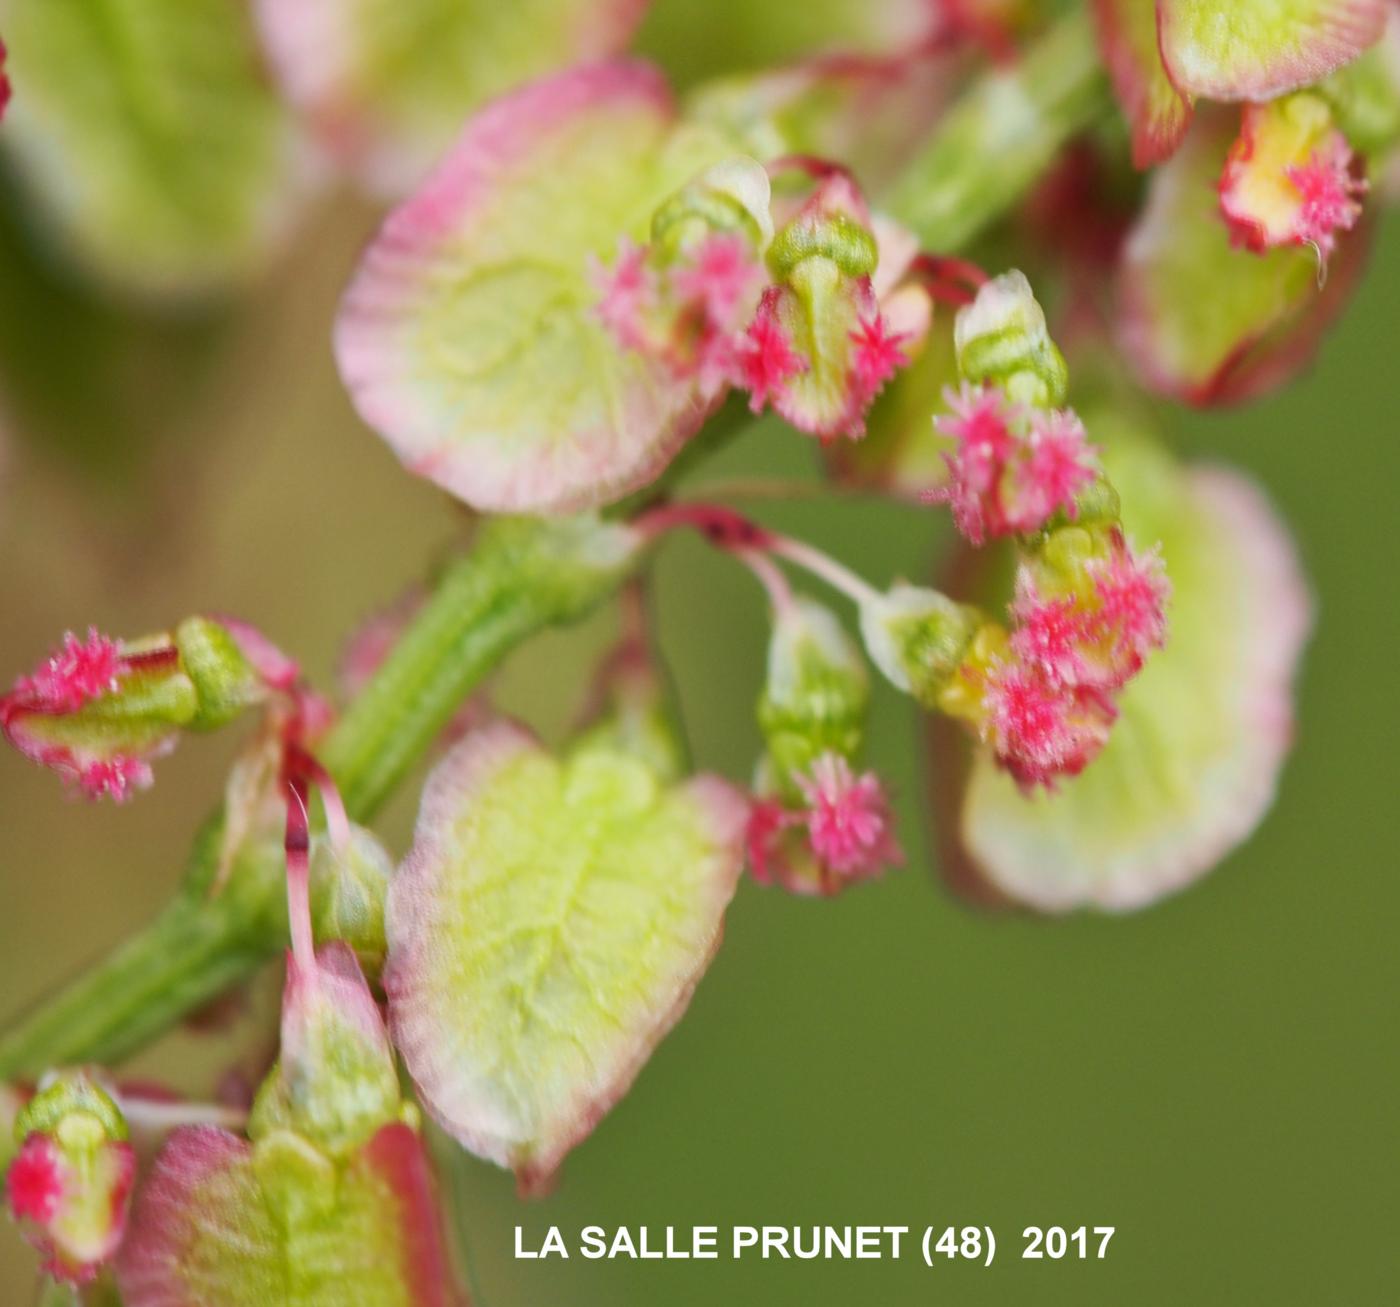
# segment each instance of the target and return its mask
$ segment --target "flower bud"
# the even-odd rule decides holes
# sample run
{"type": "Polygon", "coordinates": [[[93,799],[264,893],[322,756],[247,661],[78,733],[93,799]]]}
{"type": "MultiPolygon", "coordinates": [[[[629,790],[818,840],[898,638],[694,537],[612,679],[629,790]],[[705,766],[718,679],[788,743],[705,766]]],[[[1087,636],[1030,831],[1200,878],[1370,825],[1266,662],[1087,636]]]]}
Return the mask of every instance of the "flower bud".
{"type": "MultiPolygon", "coordinates": [[[[30,675],[19,679],[10,693],[0,698],[0,730],[24,756],[55,771],[90,798],[109,796],[120,801],[152,783],[151,761],[173,750],[182,729],[209,730],[225,724],[245,708],[265,699],[276,684],[263,673],[268,645],[258,637],[251,656],[242,624],[192,617],[174,631],[132,641],[115,641],[91,629],[85,641],[69,633],[60,647],[30,675]]],[[[290,666],[284,659],[274,670],[280,680],[290,666]]]]}
{"type": "Polygon", "coordinates": [[[738,349],[736,381],[750,391],[750,409],[759,413],[767,403],[796,428],[827,440],[842,435],[856,439],[864,434],[865,414],[888,380],[908,362],[904,346],[928,330],[928,297],[916,287],[895,288],[914,247],[893,223],[885,223],[882,238],[855,184],[842,172],[823,178],[816,192],[776,235],[768,251],[767,264],[775,282],[765,292],[758,311],[738,349]],[[881,254],[889,254],[890,267],[880,268],[881,254]],[[880,291],[873,279],[880,269],[880,291]]]}
{"type": "Polygon", "coordinates": [[[1024,274],[1014,269],[984,284],[973,303],[960,310],[955,323],[955,346],[960,372],[969,383],[1000,386],[1013,402],[1051,409],[1064,402],[1069,375],[1063,356],[1050,337],[1044,314],[1024,274]]]}
{"type": "Polygon", "coordinates": [[[384,911],[389,881],[393,872],[393,861],[374,833],[353,824],[344,847],[338,848],[325,834],[313,834],[310,855],[310,886],[312,914],[317,938],[338,940],[348,945],[368,975],[378,975],[386,953],[384,911]]]}
{"type": "Polygon", "coordinates": [[[861,607],[860,620],[862,635],[868,656],[891,683],[927,708],[938,708],[951,679],[964,660],[975,635],[988,621],[976,607],[960,604],[935,591],[898,583],[885,594],[861,607]]]}
{"type": "Polygon", "coordinates": [[[777,614],[768,653],[767,680],[758,705],[758,719],[766,744],[774,783],[792,798],[798,796],[798,777],[807,771],[820,755],[828,753],[852,757],[861,745],[869,696],[868,674],[858,648],[830,609],[802,596],[777,614]]]}
{"type": "Polygon", "coordinates": [[[767,174],[756,161],[740,157],[713,165],[664,202],[653,215],[651,244],[643,247],[624,241],[611,268],[594,267],[594,282],[601,294],[597,315],[622,346],[664,361],[675,378],[696,381],[707,399],[721,393],[732,367],[734,337],[753,314],[765,279],[761,255],[772,235],[767,174]]]}
{"type": "Polygon", "coordinates": [[[318,951],[314,970],[290,960],[283,999],[281,1058],[258,1094],[249,1123],[249,1135],[257,1140],[275,1131],[289,1131],[331,1156],[342,1156],[363,1144],[385,1124],[401,1119],[404,1104],[383,1020],[350,947],[338,941],[318,951]]]}
{"type": "Polygon", "coordinates": [[[1349,141],[1336,126],[1329,104],[1317,94],[1299,93],[1263,104],[1251,104],[1244,107],[1240,134],[1228,156],[1220,182],[1221,208],[1236,242],[1258,253],[1282,245],[1311,245],[1323,261],[1334,251],[1338,233],[1353,228],[1360,216],[1365,179],[1353,171],[1354,157],[1349,141]]]}
{"type": "Polygon", "coordinates": [[[55,1278],[77,1284],[87,1282],[115,1252],[125,1232],[129,1200],[135,1173],[135,1158],[122,1114],[110,1096],[83,1071],[60,1074],[44,1084],[16,1119],[15,1138],[21,1144],[6,1174],[6,1197],[13,1216],[31,1226],[33,1240],[46,1257],[45,1270],[55,1278]]]}

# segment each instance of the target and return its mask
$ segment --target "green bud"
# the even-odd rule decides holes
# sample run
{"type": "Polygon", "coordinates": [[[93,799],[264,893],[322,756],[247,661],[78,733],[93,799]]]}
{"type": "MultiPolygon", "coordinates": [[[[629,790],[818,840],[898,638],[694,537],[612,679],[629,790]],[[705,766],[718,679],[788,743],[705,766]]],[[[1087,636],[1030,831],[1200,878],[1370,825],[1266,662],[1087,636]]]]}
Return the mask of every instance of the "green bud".
{"type": "Polygon", "coordinates": [[[69,1144],[82,1148],[94,1147],[103,1142],[123,1142],[129,1137],[125,1119],[115,1101],[86,1071],[77,1070],[57,1073],[43,1082],[39,1090],[14,1119],[14,1140],[20,1144],[32,1133],[51,1135],[62,1145],[69,1144]]]}
{"type": "Polygon", "coordinates": [[[774,237],[770,208],[771,192],[767,171],[752,158],[736,156],[709,167],[665,201],[654,213],[651,225],[651,241],[664,255],[673,257],[696,240],[717,232],[738,231],[761,252],[774,237]]]}
{"type": "Polygon", "coordinates": [[[803,214],[779,231],[768,250],[767,261],[775,280],[786,281],[798,265],[809,259],[822,258],[834,263],[847,277],[861,278],[873,274],[878,263],[878,248],[873,232],[853,218],[841,212],[803,214]]]}
{"type": "Polygon", "coordinates": [[[196,730],[214,730],[235,719],[247,708],[266,699],[266,685],[226,626],[210,618],[194,617],[181,622],[174,632],[174,642],[179,652],[182,669],[194,686],[198,707],[187,725],[196,730]]]}
{"type": "Polygon", "coordinates": [[[958,312],[955,324],[955,345],[960,373],[970,382],[1002,386],[1013,401],[1038,407],[1057,407],[1063,403],[1068,385],[1068,369],[1063,357],[1049,335],[1045,317],[1024,274],[1014,269],[983,285],[975,301],[958,312]]]}
{"type": "Polygon", "coordinates": [[[768,653],[767,678],[758,706],[758,720],[767,746],[771,780],[781,788],[790,785],[794,776],[807,770],[814,758],[827,751],[849,758],[860,748],[869,698],[868,672],[858,647],[828,608],[801,596],[776,620],[768,653]]]}
{"type": "Polygon", "coordinates": [[[937,591],[898,583],[889,592],[861,606],[860,623],[867,654],[890,682],[928,708],[936,707],[939,695],[963,660],[975,634],[986,622],[978,608],[957,603],[937,591]]]}
{"type": "Polygon", "coordinates": [[[350,946],[367,975],[377,976],[381,970],[386,950],[384,911],[389,882],[394,870],[393,860],[376,837],[369,831],[353,824],[346,848],[336,851],[325,833],[314,834],[310,855],[310,886],[313,923],[318,940],[339,940],[350,946]]]}

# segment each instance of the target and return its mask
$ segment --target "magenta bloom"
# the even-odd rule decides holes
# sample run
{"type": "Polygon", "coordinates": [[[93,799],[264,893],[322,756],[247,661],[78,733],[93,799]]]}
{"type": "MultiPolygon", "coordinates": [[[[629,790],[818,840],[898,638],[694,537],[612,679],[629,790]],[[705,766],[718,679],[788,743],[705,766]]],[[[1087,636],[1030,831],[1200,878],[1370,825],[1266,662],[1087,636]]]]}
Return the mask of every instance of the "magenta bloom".
{"type": "Polygon", "coordinates": [[[1076,495],[1093,481],[1097,471],[1095,454],[1080,420],[1070,411],[1028,411],[1010,401],[1000,388],[964,386],[961,391],[946,393],[951,414],[934,420],[937,431],[955,441],[955,448],[944,456],[949,478],[947,484],[926,493],[927,502],[948,503],[960,533],[978,547],[991,538],[1039,531],[1058,510],[1074,515],[1076,495]]]}
{"type": "Polygon", "coordinates": [[[797,779],[808,805],[807,826],[809,843],[820,862],[843,880],[865,879],[879,874],[886,866],[900,864],[904,857],[892,831],[893,819],[882,785],[873,771],[856,776],[845,758],[830,752],[818,756],[807,775],[797,779]]]}

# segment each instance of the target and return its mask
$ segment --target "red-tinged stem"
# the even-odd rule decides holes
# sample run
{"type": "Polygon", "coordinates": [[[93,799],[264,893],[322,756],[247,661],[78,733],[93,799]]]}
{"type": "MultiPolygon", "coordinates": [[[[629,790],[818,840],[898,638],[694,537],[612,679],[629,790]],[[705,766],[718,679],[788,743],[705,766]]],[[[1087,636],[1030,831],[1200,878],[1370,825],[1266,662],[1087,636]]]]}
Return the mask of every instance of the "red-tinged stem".
{"type": "Polygon", "coordinates": [[[288,792],[286,811],[285,844],[287,879],[287,896],[293,961],[304,976],[315,976],[315,955],[309,892],[309,820],[307,806],[308,782],[299,774],[286,777],[288,792]]]}
{"type": "Polygon", "coordinates": [[[689,527],[699,532],[715,547],[734,552],[770,549],[773,538],[770,532],[737,512],[721,505],[683,501],[666,503],[646,511],[633,520],[632,527],[650,542],[670,530],[689,527]]]}
{"type": "Polygon", "coordinates": [[[910,271],[925,287],[935,300],[958,307],[971,303],[975,298],[977,291],[990,279],[982,268],[968,260],[920,252],[912,262],[910,271]]]}

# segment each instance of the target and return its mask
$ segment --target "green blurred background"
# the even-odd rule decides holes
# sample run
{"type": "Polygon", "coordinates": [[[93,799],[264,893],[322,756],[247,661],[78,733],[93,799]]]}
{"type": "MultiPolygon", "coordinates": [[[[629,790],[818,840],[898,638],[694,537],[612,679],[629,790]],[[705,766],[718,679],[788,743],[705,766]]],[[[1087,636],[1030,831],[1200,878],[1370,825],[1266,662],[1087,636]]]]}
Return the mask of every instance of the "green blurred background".
{"type": "MultiPolygon", "coordinates": [[[[969,910],[941,888],[930,853],[920,725],[905,700],[877,690],[871,753],[897,784],[908,869],[828,903],[797,900],[745,882],[729,914],[727,940],[688,1013],[617,1108],[569,1161],[553,1198],[523,1205],[507,1176],[467,1158],[452,1168],[456,1208],[484,1307],[616,1307],[620,1304],[1383,1303],[1396,1297],[1395,934],[1400,912],[1395,733],[1400,717],[1394,488],[1400,480],[1400,409],[1395,400],[1400,223],[1383,227],[1368,278],[1309,375],[1266,402],[1221,416],[1168,415],[1183,449],[1253,470],[1296,529],[1321,616],[1304,668],[1298,739],[1275,810],[1252,841],[1191,890],[1134,917],[1045,920],[969,910]],[[514,1262],[514,1225],[534,1247],[549,1226],[649,1224],[990,1224],[1000,1240],[996,1266],[896,1262],[514,1262]],[[1116,1225],[1106,1262],[1019,1262],[1020,1230],[1027,1225],[1116,1225]]],[[[328,328],[336,295],[371,219],[342,199],[327,205],[265,289],[225,317],[150,328],[89,304],[23,256],[12,224],[0,231],[0,354],[6,416],[0,506],[0,677],[28,668],[69,626],[136,635],[196,610],[228,610],[258,623],[327,685],[345,632],[422,571],[459,529],[458,511],[411,477],[351,415],[329,360],[328,328]]],[[[215,799],[238,738],[185,741],[159,769],[156,790],[125,809],[67,802],[52,777],[0,753],[0,1007],[12,1014],[149,918],[173,890],[192,831],[215,799]]],[[[765,637],[759,593],[745,575],[686,540],[667,546],[656,586],[660,620],[700,764],[744,777],[758,746],[752,715],[765,637]]],[[[937,515],[862,501],[765,507],[766,520],[809,536],[875,579],[925,574],[943,537],[937,515]]],[[[565,721],[612,617],[605,612],[575,631],[539,639],[505,669],[501,700],[549,732],[565,721]]],[[[234,1027],[173,1035],[136,1065],[203,1096],[238,1058],[248,1067],[277,982],[267,976],[234,1027]]],[[[766,425],[728,452],[716,472],[807,475],[813,450],[801,437],[766,425]]],[[[27,1302],[33,1259],[10,1228],[0,1235],[0,1303],[27,1302]]],[[[406,791],[380,827],[397,852],[404,848],[414,803],[406,791]]]]}

